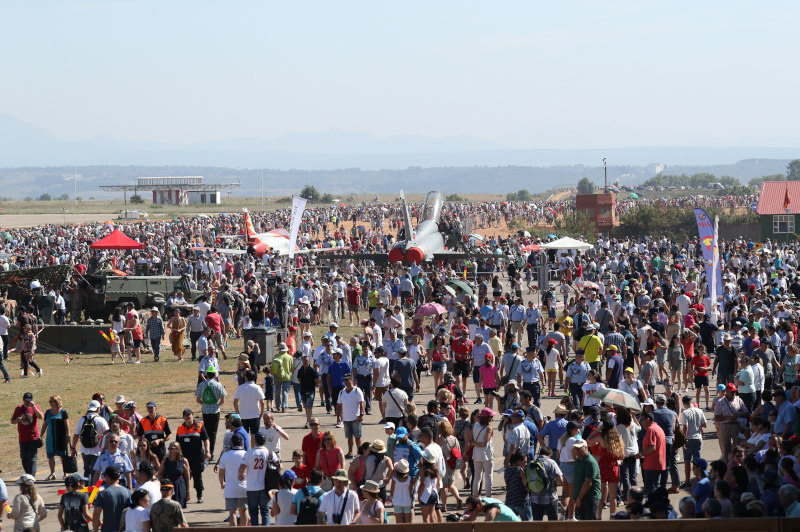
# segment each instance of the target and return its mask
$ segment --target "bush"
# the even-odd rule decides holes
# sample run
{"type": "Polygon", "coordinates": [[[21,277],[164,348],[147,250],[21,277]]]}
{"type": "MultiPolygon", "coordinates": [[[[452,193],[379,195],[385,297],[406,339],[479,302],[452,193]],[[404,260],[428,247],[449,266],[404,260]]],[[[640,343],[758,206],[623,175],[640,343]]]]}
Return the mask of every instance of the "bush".
{"type": "Polygon", "coordinates": [[[466,198],[464,198],[458,194],[450,194],[445,197],[445,201],[450,202],[464,202],[466,198]]]}
{"type": "Polygon", "coordinates": [[[516,201],[523,202],[531,201],[533,197],[529,191],[524,189],[518,191],[507,194],[506,200],[510,202],[516,201]]]}
{"type": "Polygon", "coordinates": [[[596,226],[586,214],[579,212],[575,212],[559,216],[554,222],[555,233],[559,234],[559,236],[569,236],[575,238],[582,239],[589,242],[593,242],[596,238],[597,234],[596,226]]]}
{"type": "Polygon", "coordinates": [[[144,200],[140,195],[136,194],[130,197],[130,203],[135,205],[138,204],[143,204],[144,200]]]}

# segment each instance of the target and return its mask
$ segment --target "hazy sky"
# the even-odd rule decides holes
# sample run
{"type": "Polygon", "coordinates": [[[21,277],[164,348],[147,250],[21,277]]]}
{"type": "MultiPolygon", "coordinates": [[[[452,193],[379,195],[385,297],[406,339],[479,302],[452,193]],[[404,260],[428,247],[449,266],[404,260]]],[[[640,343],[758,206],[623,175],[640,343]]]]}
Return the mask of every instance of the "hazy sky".
{"type": "Polygon", "coordinates": [[[651,145],[729,145],[800,146],[800,71],[798,67],[800,2],[674,1],[648,2],[441,1],[235,1],[58,1],[0,3],[0,112],[41,127],[63,140],[82,140],[104,135],[127,141],[194,142],[339,130],[385,137],[397,135],[451,136],[464,135],[492,140],[503,146],[572,148],[651,145]]]}

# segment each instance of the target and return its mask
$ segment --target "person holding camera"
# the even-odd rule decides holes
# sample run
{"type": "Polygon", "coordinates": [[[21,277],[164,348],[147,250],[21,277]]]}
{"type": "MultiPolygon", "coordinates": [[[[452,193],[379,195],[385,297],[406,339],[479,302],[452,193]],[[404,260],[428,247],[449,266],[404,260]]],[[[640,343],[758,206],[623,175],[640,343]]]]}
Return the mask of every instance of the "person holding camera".
{"type": "Polygon", "coordinates": [[[332,478],[334,489],[327,493],[320,504],[318,512],[318,524],[325,524],[348,525],[358,522],[360,518],[360,512],[358,494],[354,491],[347,488],[349,481],[347,473],[344,469],[338,469],[332,478]]]}

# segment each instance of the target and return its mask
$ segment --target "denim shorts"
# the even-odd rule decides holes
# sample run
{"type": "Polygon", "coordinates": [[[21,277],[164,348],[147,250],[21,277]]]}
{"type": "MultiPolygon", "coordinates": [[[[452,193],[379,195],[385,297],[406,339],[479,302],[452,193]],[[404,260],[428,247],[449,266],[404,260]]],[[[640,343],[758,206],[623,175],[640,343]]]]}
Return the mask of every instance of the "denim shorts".
{"type": "Polygon", "coordinates": [[[240,498],[225,498],[225,509],[229,511],[235,510],[239,508],[247,509],[248,507],[247,501],[247,497],[240,498]]]}
{"type": "Polygon", "coordinates": [[[432,366],[431,370],[434,372],[443,372],[445,371],[447,366],[447,362],[445,361],[434,361],[433,363],[432,361],[432,366]]]}
{"type": "Polygon", "coordinates": [[[687,439],[683,452],[684,460],[686,462],[691,462],[695,459],[700,457],[700,453],[702,448],[702,439],[687,439]]]}
{"type": "Polygon", "coordinates": [[[307,408],[313,408],[314,404],[315,396],[315,392],[312,391],[310,394],[301,394],[301,401],[303,406],[307,408]]]}
{"type": "Polygon", "coordinates": [[[357,420],[352,421],[343,421],[345,436],[347,438],[351,438],[353,437],[358,438],[362,438],[362,424],[357,420]]]}

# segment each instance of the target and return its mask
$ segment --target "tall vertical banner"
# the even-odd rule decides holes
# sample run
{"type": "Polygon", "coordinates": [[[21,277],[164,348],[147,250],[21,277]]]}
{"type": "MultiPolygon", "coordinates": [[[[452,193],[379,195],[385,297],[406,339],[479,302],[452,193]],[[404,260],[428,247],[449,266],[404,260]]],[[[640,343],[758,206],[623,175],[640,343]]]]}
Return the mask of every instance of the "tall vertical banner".
{"type": "Polygon", "coordinates": [[[723,293],[721,267],[719,261],[719,252],[716,235],[715,227],[705,210],[700,208],[695,208],[694,211],[698,227],[699,239],[701,245],[710,299],[715,302],[717,294],[723,293]]]}
{"type": "Polygon", "coordinates": [[[297,239],[298,238],[299,228],[307,201],[305,198],[297,197],[293,197],[291,216],[289,247],[289,258],[292,259],[294,258],[297,239]]]}

